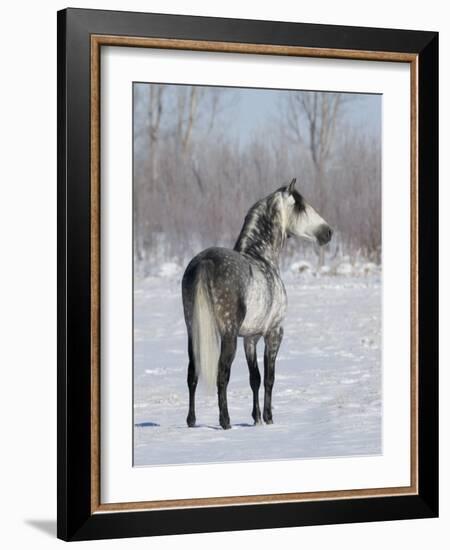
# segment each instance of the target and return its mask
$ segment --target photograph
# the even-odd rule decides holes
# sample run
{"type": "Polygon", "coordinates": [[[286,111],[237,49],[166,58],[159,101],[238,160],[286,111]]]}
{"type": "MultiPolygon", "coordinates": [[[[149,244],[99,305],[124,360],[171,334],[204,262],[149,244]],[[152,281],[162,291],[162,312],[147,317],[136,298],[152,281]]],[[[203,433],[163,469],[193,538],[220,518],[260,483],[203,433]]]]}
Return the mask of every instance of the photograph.
{"type": "Polygon", "coordinates": [[[323,458],[380,455],[383,451],[382,279],[383,267],[382,226],[382,95],[324,90],[294,90],[133,82],[133,466],[144,466],[323,458]]]}
{"type": "Polygon", "coordinates": [[[438,513],[437,232],[437,163],[438,35],[435,31],[313,23],[68,8],[58,12],[58,465],[57,534],[63,541],[276,528],[436,517],[438,513]]]}

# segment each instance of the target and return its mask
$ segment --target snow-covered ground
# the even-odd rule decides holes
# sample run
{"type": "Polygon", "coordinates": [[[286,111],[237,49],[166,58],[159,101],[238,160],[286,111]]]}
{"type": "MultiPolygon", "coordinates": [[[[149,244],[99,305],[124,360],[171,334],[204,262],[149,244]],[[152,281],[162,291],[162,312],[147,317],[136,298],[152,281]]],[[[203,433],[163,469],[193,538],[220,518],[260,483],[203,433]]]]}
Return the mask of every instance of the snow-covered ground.
{"type": "MultiPolygon", "coordinates": [[[[189,429],[185,421],[188,407],[186,334],[180,292],[180,274],[174,266],[155,277],[135,280],[134,301],[134,462],[135,466],[163,464],[200,463],[253,460],[369,455],[381,453],[381,278],[377,269],[361,269],[358,274],[314,275],[306,270],[293,270],[284,277],[289,302],[283,343],[277,360],[273,401],[274,425],[252,426],[252,394],[248,379],[248,372],[241,341],[231,371],[231,378],[228,389],[228,403],[232,429],[224,432],[218,422],[218,408],[215,395],[209,395],[199,383],[196,400],[197,427],[189,429]]],[[[257,349],[262,374],[263,340],[257,349]]],[[[264,394],[260,391],[261,408],[264,394]]]]}

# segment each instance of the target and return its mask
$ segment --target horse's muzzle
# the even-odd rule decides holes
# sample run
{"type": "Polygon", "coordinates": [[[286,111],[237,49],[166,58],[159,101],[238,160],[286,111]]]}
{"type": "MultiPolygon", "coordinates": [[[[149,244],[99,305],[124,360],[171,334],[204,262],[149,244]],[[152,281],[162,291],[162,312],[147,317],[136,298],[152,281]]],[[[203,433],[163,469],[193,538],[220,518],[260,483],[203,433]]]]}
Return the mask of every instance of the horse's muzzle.
{"type": "Polygon", "coordinates": [[[328,243],[331,239],[333,232],[331,228],[327,225],[326,224],[322,224],[315,233],[315,236],[317,240],[319,245],[322,246],[328,243]]]}

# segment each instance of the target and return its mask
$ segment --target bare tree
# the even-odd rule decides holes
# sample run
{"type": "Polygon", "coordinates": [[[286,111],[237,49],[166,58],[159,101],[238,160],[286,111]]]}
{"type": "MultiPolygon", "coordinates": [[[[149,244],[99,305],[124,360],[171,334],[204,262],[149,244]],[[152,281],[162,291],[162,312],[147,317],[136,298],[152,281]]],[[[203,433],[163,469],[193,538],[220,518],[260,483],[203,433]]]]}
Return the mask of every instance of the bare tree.
{"type": "MultiPolygon", "coordinates": [[[[258,127],[242,136],[242,122],[233,110],[238,104],[239,93],[222,88],[141,84],[135,99],[135,147],[134,151],[135,189],[135,253],[142,266],[155,266],[170,258],[182,262],[206,246],[232,246],[247,211],[254,202],[295,176],[299,177],[302,191],[306,197],[336,229],[333,247],[327,253],[327,259],[333,262],[333,254],[346,254],[379,260],[381,247],[381,156],[379,136],[356,124],[351,109],[344,108],[347,99],[341,94],[294,92],[279,92],[283,102],[282,117],[273,112],[268,116],[261,110],[258,127]]],[[[291,238],[284,257],[288,263],[293,255],[311,254],[311,247],[291,238]]],[[[325,260],[319,257],[319,264],[325,260]]]]}
{"type": "MultiPolygon", "coordinates": [[[[343,94],[326,92],[293,92],[286,96],[284,108],[285,123],[288,135],[302,147],[306,148],[309,153],[312,162],[314,175],[315,197],[321,208],[325,207],[327,193],[325,191],[325,175],[332,152],[336,130],[342,111],[344,101],[343,94]]],[[[324,264],[324,248],[318,248],[319,268],[324,264]]]]}
{"type": "Polygon", "coordinates": [[[160,137],[160,133],[163,110],[163,102],[164,94],[167,88],[165,85],[151,85],[149,89],[148,129],[149,135],[151,174],[151,178],[153,182],[157,179],[158,168],[157,163],[157,148],[160,137]]]}
{"type": "Polygon", "coordinates": [[[144,156],[144,168],[143,173],[135,174],[136,178],[136,192],[134,198],[134,207],[135,225],[136,229],[134,242],[137,255],[139,259],[143,259],[144,253],[150,232],[147,213],[147,206],[151,199],[150,194],[155,185],[158,180],[158,148],[161,132],[162,118],[164,107],[164,97],[167,87],[164,85],[152,85],[148,87],[146,110],[146,124],[143,128],[147,135],[145,142],[148,147],[148,154],[144,156]]]}
{"type": "Polygon", "coordinates": [[[285,110],[286,124],[291,136],[299,143],[307,147],[316,172],[319,176],[323,175],[326,164],[330,157],[337,124],[342,111],[343,101],[343,95],[339,93],[319,92],[295,92],[286,96],[287,104],[285,110]]]}
{"type": "Polygon", "coordinates": [[[199,113],[200,111],[199,106],[203,96],[205,96],[204,89],[196,86],[191,86],[189,87],[180,87],[177,91],[177,136],[182,153],[184,156],[188,153],[193,134],[194,126],[198,123],[199,113]]]}

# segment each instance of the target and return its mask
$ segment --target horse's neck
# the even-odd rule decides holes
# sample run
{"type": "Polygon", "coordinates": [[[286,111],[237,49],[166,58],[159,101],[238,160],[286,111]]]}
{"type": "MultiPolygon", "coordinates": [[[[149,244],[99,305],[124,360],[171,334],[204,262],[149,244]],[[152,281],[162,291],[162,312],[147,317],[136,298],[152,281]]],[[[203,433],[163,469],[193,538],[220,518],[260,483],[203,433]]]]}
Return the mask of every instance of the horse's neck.
{"type": "Polygon", "coordinates": [[[267,204],[263,203],[252,209],[247,216],[240,234],[234,248],[234,250],[270,264],[275,270],[279,271],[279,259],[285,238],[279,218],[269,215],[267,204]]]}

